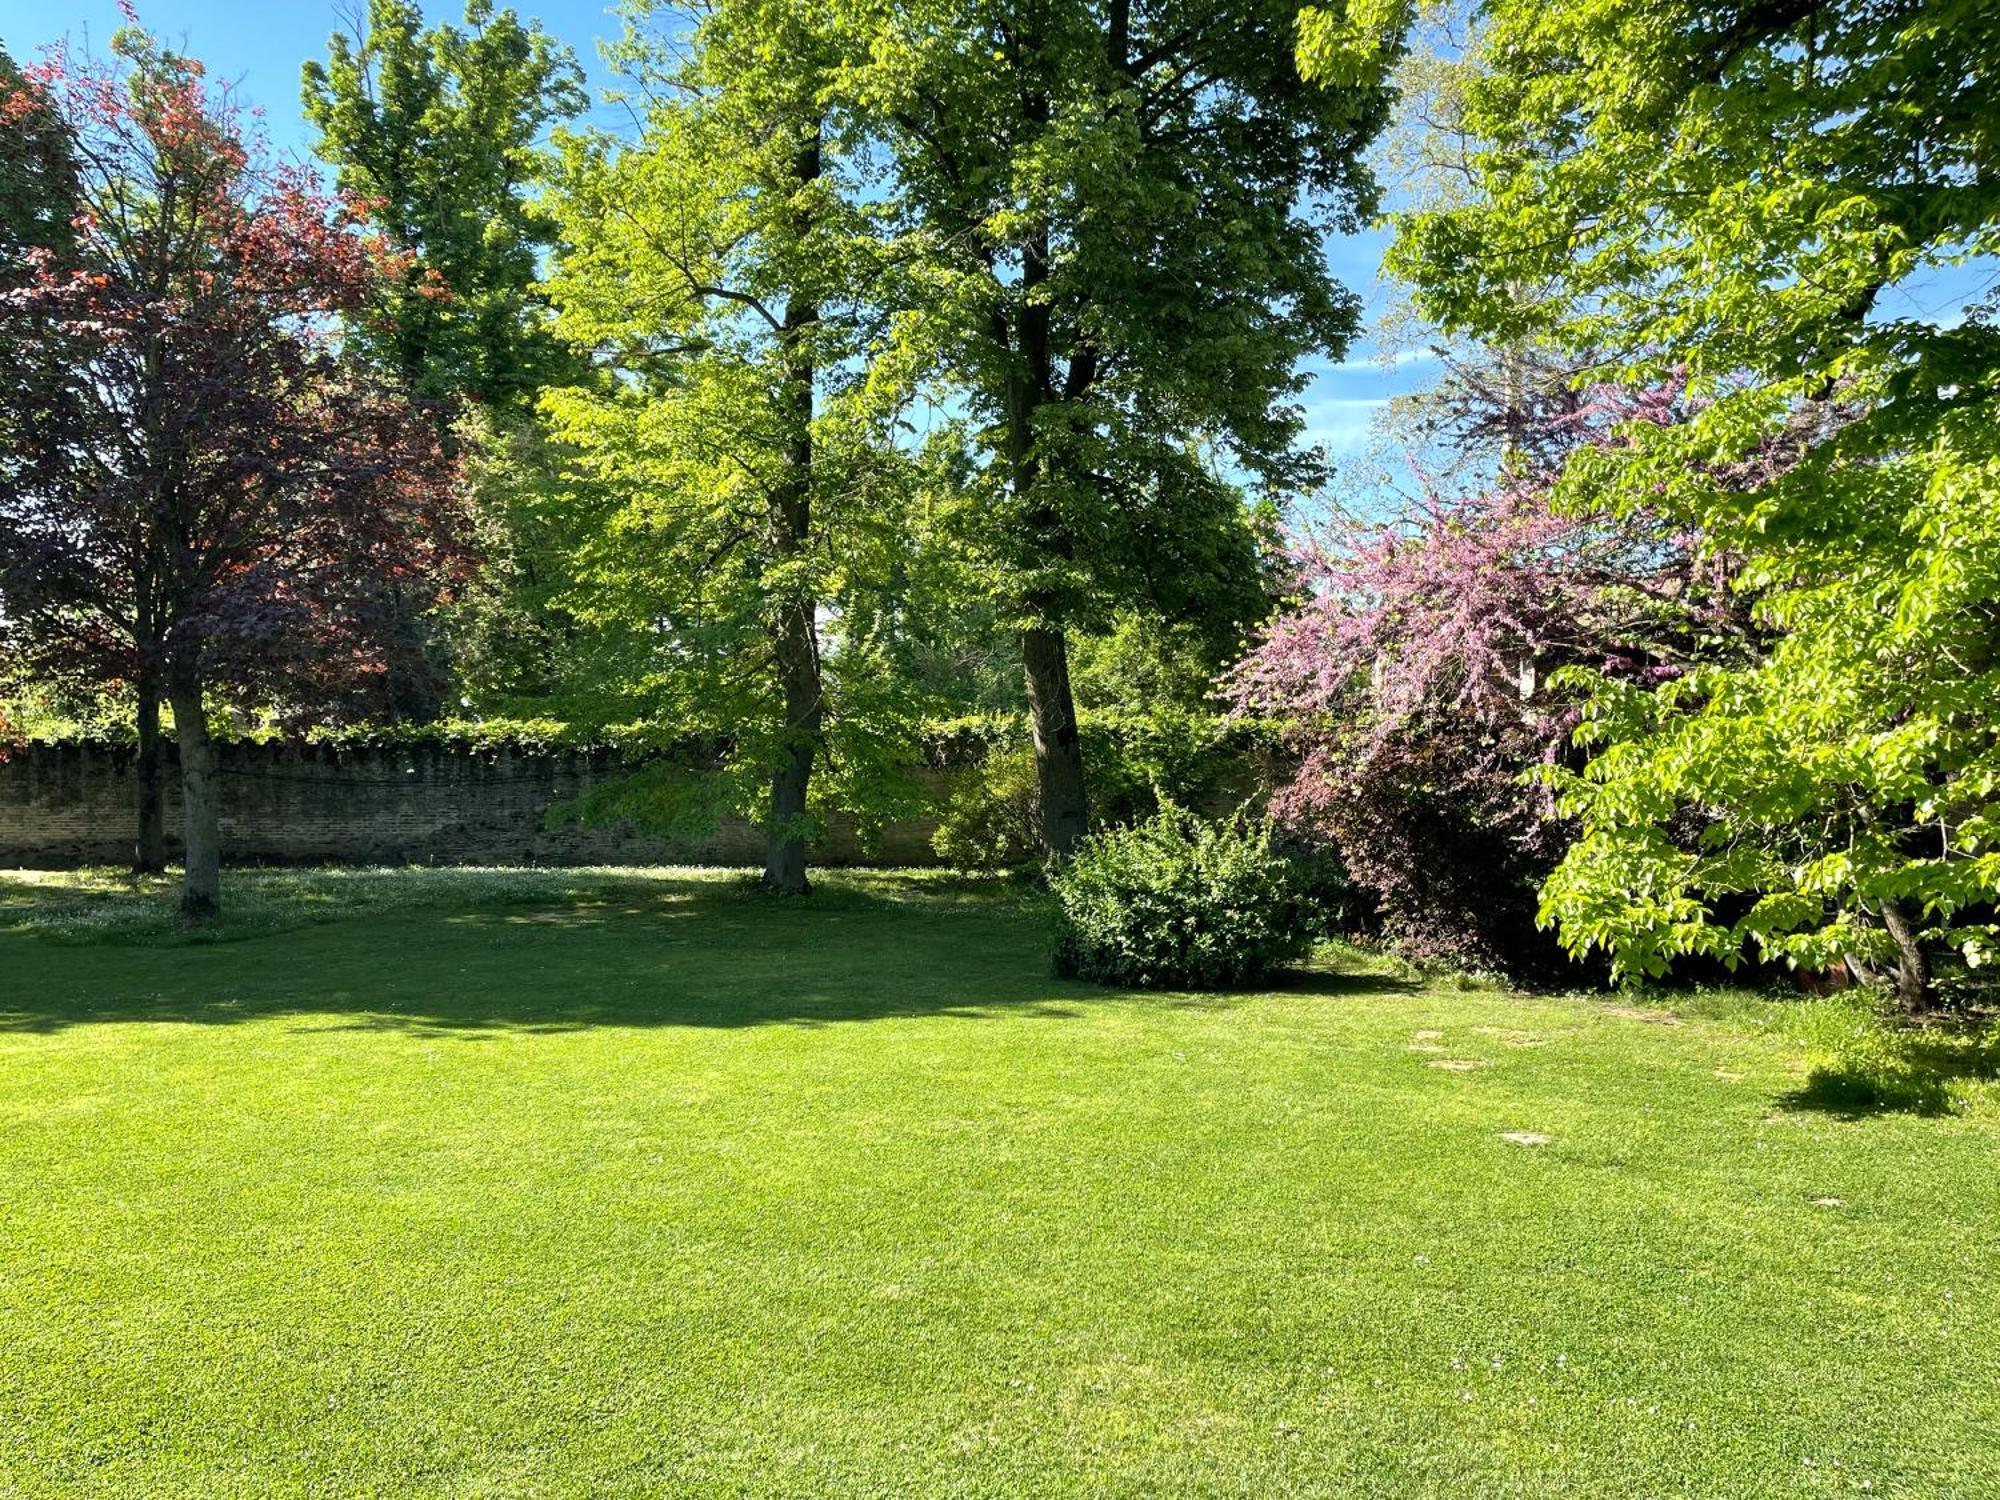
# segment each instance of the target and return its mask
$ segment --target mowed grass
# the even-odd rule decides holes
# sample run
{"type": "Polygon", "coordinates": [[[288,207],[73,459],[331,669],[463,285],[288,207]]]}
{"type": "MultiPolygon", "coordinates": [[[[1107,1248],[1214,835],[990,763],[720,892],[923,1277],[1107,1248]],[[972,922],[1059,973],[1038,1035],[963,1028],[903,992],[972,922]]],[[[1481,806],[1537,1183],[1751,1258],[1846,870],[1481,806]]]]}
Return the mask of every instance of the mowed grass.
{"type": "Polygon", "coordinates": [[[0,1494],[12,1496],[1992,1496],[2000,1493],[2000,1111],[1855,1113],[1817,1107],[1786,1007],[1743,1000],[1708,1016],[1599,1001],[1423,987],[1349,959],[1265,994],[1124,995],[1051,980],[1033,916],[1002,890],[915,877],[830,877],[808,902],[763,901],[717,875],[566,873],[411,877],[407,903],[384,874],[320,900],[294,876],[231,876],[248,937],[185,943],[109,882],[0,882],[0,1494]]]}

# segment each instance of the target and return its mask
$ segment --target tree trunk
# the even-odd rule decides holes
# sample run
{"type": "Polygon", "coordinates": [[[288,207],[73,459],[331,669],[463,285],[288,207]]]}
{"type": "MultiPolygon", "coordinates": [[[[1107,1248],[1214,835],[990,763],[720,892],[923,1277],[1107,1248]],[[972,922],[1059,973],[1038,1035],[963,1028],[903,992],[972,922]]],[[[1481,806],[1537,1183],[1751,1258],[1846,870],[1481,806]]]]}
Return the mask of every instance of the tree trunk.
{"type": "Polygon", "coordinates": [[[817,670],[809,668],[813,681],[811,689],[799,685],[791,668],[783,668],[786,679],[785,693],[789,743],[772,779],[769,802],[769,839],[762,885],[774,893],[799,896],[809,892],[804,825],[817,728],[805,726],[819,717],[814,709],[801,712],[797,705],[809,694],[816,700],[817,670]]]}
{"type": "Polygon", "coordinates": [[[1907,1014],[1920,1014],[1930,1010],[1933,998],[1930,962],[1923,946],[1921,935],[1907,905],[1899,898],[1885,898],[1881,904],[1884,923],[1898,950],[1895,978],[1896,995],[1901,1009],[1907,1014]]]}
{"type": "MultiPolygon", "coordinates": [[[[1030,546],[1052,559],[1066,560],[1072,555],[1071,539],[1060,513],[1047,497],[1035,432],[1035,413],[1060,400],[1080,398],[1087,390],[1094,361],[1085,357],[1073,363],[1062,391],[1058,394],[1052,350],[1049,304],[1037,294],[1049,274],[1050,248],[1046,229],[1030,235],[1024,246],[1016,354],[1018,363],[1007,384],[1008,451],[1012,488],[1025,509],[1030,546]]],[[[1087,801],[1083,762],[1063,628],[1044,598],[1028,600],[1034,623],[1023,630],[1021,640],[1036,769],[1042,844],[1047,856],[1069,857],[1087,829],[1087,801]]],[[[1030,118],[1045,125],[1049,117],[1047,99],[1037,95],[1026,102],[1030,118]]],[[[1003,326],[995,331],[1005,346],[1003,326]]]]}
{"type": "Polygon", "coordinates": [[[181,912],[184,919],[198,921],[213,919],[220,911],[219,868],[219,793],[215,749],[207,729],[203,688],[198,666],[177,663],[172,674],[171,693],[181,769],[184,822],[185,866],[181,912]]]}
{"type": "Polygon", "coordinates": [[[1043,845],[1048,854],[1062,858],[1072,853],[1087,828],[1087,805],[1082,751],[1070,681],[1065,636],[1060,629],[1044,625],[1027,628],[1022,635],[1022,649],[1031,720],[1043,845]]]}
{"type": "MultiPolygon", "coordinates": [[[[816,597],[800,573],[811,541],[814,464],[815,367],[808,341],[820,315],[818,305],[802,297],[788,301],[780,337],[786,351],[786,381],[780,397],[788,435],[785,476],[772,490],[767,520],[782,593],[772,625],[772,646],[783,701],[784,725],[779,761],[773,772],[769,801],[767,861],[761,885],[778,894],[803,895],[810,889],[806,866],[805,820],[812,767],[823,729],[824,697],[816,631],[816,597]]],[[[819,178],[822,169],[820,127],[816,120],[810,127],[792,163],[794,176],[801,186],[819,178]]]]}
{"type": "MultiPolygon", "coordinates": [[[[805,821],[811,772],[823,726],[823,697],[812,597],[800,595],[785,600],[776,623],[774,647],[784,703],[785,727],[779,762],[773,773],[769,797],[767,862],[761,884],[768,890],[784,895],[805,895],[810,889],[806,866],[805,821]]],[[[809,523],[808,500],[802,492],[788,519],[788,540],[779,546],[780,555],[795,557],[803,548],[809,523]]]]}
{"type": "Polygon", "coordinates": [[[133,873],[141,875],[162,873],[166,868],[164,822],[161,723],[161,691],[156,668],[148,666],[141,669],[137,682],[137,802],[133,873]]]}

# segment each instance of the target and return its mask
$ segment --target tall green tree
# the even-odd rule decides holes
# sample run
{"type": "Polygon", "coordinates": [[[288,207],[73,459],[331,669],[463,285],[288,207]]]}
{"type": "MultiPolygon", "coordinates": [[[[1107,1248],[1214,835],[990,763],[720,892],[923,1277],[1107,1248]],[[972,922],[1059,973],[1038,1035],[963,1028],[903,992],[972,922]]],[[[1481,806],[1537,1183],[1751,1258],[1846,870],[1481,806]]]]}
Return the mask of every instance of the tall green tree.
{"type": "Polygon", "coordinates": [[[1386,71],[1400,45],[1401,8],[1302,25],[1296,5],[1273,0],[925,0],[891,7],[840,9],[852,28],[837,89],[878,132],[906,278],[905,345],[923,351],[964,422],[975,458],[968,481],[993,589],[1018,631],[1034,740],[1044,845],[1066,854],[1087,826],[1086,780],[1070,675],[1069,635],[1106,626],[1120,606],[1153,605],[1178,618],[1217,595],[1241,595],[1242,569],[1255,569],[1238,483],[1279,493],[1313,482],[1320,465],[1301,444],[1300,361],[1315,353],[1339,355],[1357,328],[1358,300],[1328,274],[1325,235],[1356,228],[1376,202],[1362,150],[1388,118],[1386,71]],[[1323,29],[1332,37],[1314,56],[1318,79],[1302,77],[1294,45],[1323,29]]]}
{"type": "Polygon", "coordinates": [[[577,362],[555,334],[535,285],[554,227],[531,198],[543,139],[552,126],[579,114],[588,102],[574,57],[538,27],[484,0],[466,0],[463,26],[426,26],[416,0],[370,0],[358,36],[331,36],[328,59],[303,66],[305,116],[319,131],[318,153],[336,169],[339,188],[370,203],[373,220],[397,245],[414,253],[406,272],[353,327],[352,336],[367,354],[408,382],[416,396],[452,406],[463,399],[504,410],[528,406],[542,386],[575,378],[577,362]]]}
{"type": "Polygon", "coordinates": [[[1574,502],[1658,507],[1734,557],[1778,643],[1754,665],[1706,668],[1656,686],[1597,680],[1583,738],[1599,752],[1583,774],[1556,778],[1584,833],[1544,890],[1543,911],[1574,948],[1606,947],[1625,972],[1658,972],[1680,954],[1885,968],[1908,1007],[1930,1002],[1934,959],[1949,946],[1987,958],[2000,879],[2000,610],[2000,324],[1988,292],[2000,239],[2000,12],[1978,0],[1587,0],[1566,6],[1496,0],[1467,123],[1484,142],[1471,201],[1409,218],[1393,255],[1436,318],[1484,337],[1542,336],[1571,351],[1618,350],[1608,372],[1627,379],[1685,378],[1697,410],[1687,423],[1631,430],[1623,443],[1577,453],[1565,481],[1574,502]],[[1526,303],[1511,291],[1526,283],[1555,293],[1526,303]]]}
{"type": "Polygon", "coordinates": [[[0,134],[0,263],[10,282],[17,283],[25,276],[31,252],[55,253],[68,245],[69,222],[78,204],[76,170],[71,144],[39,81],[28,79],[4,48],[0,46],[0,104],[4,104],[0,134]]]}
{"type": "MultiPolygon", "coordinates": [[[[4,47],[0,47],[0,166],[0,296],[17,290],[32,280],[34,258],[59,252],[69,239],[67,223],[75,213],[77,184],[68,138],[41,87],[31,85],[4,47]]],[[[36,342],[12,340],[0,345],[0,468],[20,461],[18,436],[6,423],[4,413],[18,409],[21,393],[40,377],[29,366],[36,342]]],[[[135,846],[135,867],[143,871],[163,868],[164,855],[156,818],[152,838],[140,837],[135,846]]],[[[0,659],[0,692],[12,686],[7,681],[20,667],[0,659]]],[[[0,752],[11,730],[7,713],[0,708],[0,752]]]]}
{"type": "Polygon", "coordinates": [[[890,440],[898,387],[875,357],[880,334],[870,287],[879,241],[857,182],[853,132],[824,99],[834,54],[815,13],[774,0],[731,0],[691,17],[668,7],[638,7],[619,58],[647,100],[637,141],[566,137],[550,194],[563,242],[549,285],[565,336],[600,355],[614,379],[550,392],[543,406],[568,455],[557,504],[568,536],[566,607],[594,631],[599,650],[581,676],[607,716],[631,715],[655,726],[667,746],[695,743],[720,757],[719,774],[704,780],[725,806],[759,815],[770,837],[764,884],[786,894],[806,891],[808,839],[831,792],[850,809],[865,805],[886,765],[910,752],[880,749],[897,724],[874,630],[898,549],[903,460],[890,440]]]}

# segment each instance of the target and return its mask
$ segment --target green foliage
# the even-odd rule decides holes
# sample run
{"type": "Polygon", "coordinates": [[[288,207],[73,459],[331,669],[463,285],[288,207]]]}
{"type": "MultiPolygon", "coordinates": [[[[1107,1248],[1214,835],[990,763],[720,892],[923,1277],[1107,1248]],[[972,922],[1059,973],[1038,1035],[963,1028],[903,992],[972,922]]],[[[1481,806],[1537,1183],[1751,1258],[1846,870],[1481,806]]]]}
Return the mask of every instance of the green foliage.
{"type": "Polygon", "coordinates": [[[1328,87],[1377,86],[1400,53],[1403,37],[1418,8],[1411,0],[1339,0],[1333,5],[1307,5],[1298,12],[1296,58],[1301,76],[1328,87]]]}
{"type": "Polygon", "coordinates": [[[461,422],[461,472],[479,565],[465,585],[436,612],[463,708],[491,718],[541,714],[562,703],[565,686],[595,642],[562,601],[570,586],[566,554],[575,541],[575,519],[565,510],[562,466],[568,455],[537,416],[474,412],[461,422]]]}
{"type": "Polygon", "coordinates": [[[42,90],[29,82],[4,48],[0,46],[0,117],[7,127],[0,134],[0,288],[14,283],[25,268],[29,251],[60,252],[70,243],[69,220],[80,200],[72,143],[42,90]]]}
{"type": "Polygon", "coordinates": [[[907,570],[913,478],[893,434],[906,387],[881,359],[874,212],[860,190],[858,147],[820,99],[829,65],[822,19],[788,6],[746,0],[716,9],[684,36],[654,7],[637,7],[617,60],[648,101],[637,139],[561,134],[548,202],[562,239],[546,285],[566,339],[595,353],[605,380],[546,393],[547,445],[515,499],[516,531],[547,539],[559,583],[551,602],[570,626],[562,650],[561,696],[573,718],[611,722],[639,720],[720,749],[713,768],[659,766],[604,796],[602,810],[681,827],[728,808],[763,818],[776,841],[808,835],[833,806],[870,823],[910,802],[919,705],[894,666],[890,602],[907,570]],[[803,761],[795,803],[780,807],[778,784],[803,761]]]}
{"type": "MultiPolygon", "coordinates": [[[[1292,57],[1298,7],[1281,0],[1228,9],[1201,0],[1112,8],[1069,0],[1026,18],[1007,0],[933,0],[870,14],[848,26],[837,90],[885,146],[884,206],[898,236],[899,290],[909,307],[896,332],[909,363],[951,396],[964,417],[938,436],[965,446],[965,537],[983,556],[991,584],[1021,618],[1101,630],[1121,607],[1149,606],[1173,619],[1225,618],[1235,630],[1249,623],[1231,603],[1258,574],[1240,476],[1255,494],[1286,495],[1324,471],[1302,444],[1301,360],[1342,351],[1357,327],[1358,299],[1328,272],[1323,234],[1356,227],[1376,199],[1361,153],[1387,117],[1389,94],[1378,67],[1329,87],[1302,80],[1292,57]]],[[[1401,27],[1381,17],[1383,57],[1394,57],[1401,27]]]]}
{"type": "Polygon", "coordinates": [[[1585,772],[1550,776],[1584,833],[1544,891],[1543,912],[1573,948],[1606,947],[1623,973],[1659,973],[1683,954],[1735,961],[1746,952],[1813,967],[1843,956],[1895,963],[1906,1004],[1924,1003],[1930,956],[1953,947],[1978,963],[1993,955],[1992,903],[1999,897],[2000,615],[2000,323],[1990,302],[1945,325],[1904,311],[1938,304],[1936,275],[2000,250],[2000,181],[1991,174],[2000,12],[1962,0],[1727,8],[1621,0],[1559,6],[1504,0],[1488,9],[1487,70],[1467,90],[1466,127],[1490,147],[1475,158],[1476,197],[1406,219],[1391,260],[1418,284],[1422,308],[1452,328],[1501,339],[1533,333],[1574,354],[1617,348],[1628,380],[1685,379],[1692,417],[1573,459],[1562,495],[1575,506],[1649,507],[1703,534],[1780,638],[1765,659],[1644,689],[1572,673],[1593,698],[1580,739],[1597,753],[1585,772]]]}
{"type": "MultiPolygon", "coordinates": [[[[220,708],[210,722],[210,736],[219,743],[298,744],[329,750],[397,750],[532,755],[601,750],[637,756],[690,745],[689,738],[663,737],[654,725],[639,723],[622,725],[573,723],[549,718],[496,718],[476,720],[439,720],[421,724],[403,722],[313,725],[302,730],[269,720],[252,721],[220,708]]],[[[131,745],[134,733],[130,718],[81,721],[58,711],[35,709],[32,698],[23,719],[33,742],[119,748],[131,745]]]]}
{"type": "MultiPolygon", "coordinates": [[[[66,257],[74,252],[69,225],[82,200],[72,141],[44,91],[29,83],[4,47],[0,47],[0,295],[17,289],[33,278],[32,255],[66,257]]],[[[18,395],[30,382],[52,378],[46,366],[61,360],[40,349],[38,339],[0,339],[0,467],[14,461],[19,439],[10,416],[18,410],[18,395]]]]}
{"type": "MultiPolygon", "coordinates": [[[[1094,814],[1103,825],[1150,817],[1167,804],[1206,809],[1235,804],[1252,793],[1258,783],[1258,727],[1212,713],[1164,707],[1151,711],[1135,709],[1083,711],[1078,726],[1092,777],[1094,814]]],[[[932,847],[955,867],[971,870],[1023,868],[1041,858],[1039,792],[1027,722],[1018,714],[934,724],[928,732],[940,750],[959,740],[965,746],[950,774],[932,847]]]]}
{"type": "Polygon", "coordinates": [[[466,0],[463,26],[424,26],[423,7],[414,0],[369,0],[359,36],[333,35],[326,62],[307,62],[303,78],[304,114],[320,133],[317,150],[337,171],[341,189],[369,203],[374,221],[412,259],[405,273],[349,331],[366,354],[407,381],[423,398],[519,408],[545,384],[576,378],[581,365],[554,335],[534,286],[541,252],[552,243],[554,226],[529,198],[541,162],[540,139],[551,125],[580,113],[587,101],[581,72],[568,50],[510,10],[495,12],[491,0],[466,0]]]}
{"type": "Polygon", "coordinates": [[[1270,828],[1243,815],[1213,823],[1177,807],[1168,807],[1147,820],[1093,834],[1071,859],[1052,868],[1049,879],[1056,912],[1056,967],[1060,974],[1101,983],[1153,988],[1217,988],[1259,981],[1308,952],[1313,934],[1302,919],[1290,864],[1272,849],[1270,828]]]}
{"type": "Polygon", "coordinates": [[[1036,770],[1031,746],[1022,736],[1011,743],[995,745],[974,765],[953,770],[938,815],[932,846],[938,856],[955,868],[974,872],[1024,868],[1040,856],[1040,832],[1036,770]]]}

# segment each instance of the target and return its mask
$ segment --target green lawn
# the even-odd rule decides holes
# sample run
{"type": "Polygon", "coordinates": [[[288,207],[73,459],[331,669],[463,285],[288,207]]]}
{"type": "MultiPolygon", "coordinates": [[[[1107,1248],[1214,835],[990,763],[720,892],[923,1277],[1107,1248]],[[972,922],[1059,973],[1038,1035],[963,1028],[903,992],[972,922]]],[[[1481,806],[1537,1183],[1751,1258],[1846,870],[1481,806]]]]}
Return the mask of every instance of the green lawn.
{"type": "Polygon", "coordinates": [[[1794,1007],[1741,1000],[1693,1012],[1419,986],[1351,960],[1269,993],[1179,998],[1111,993],[1049,979],[1037,926],[1005,892],[916,877],[835,877],[808,903],[767,903],[714,876],[570,873],[234,879],[237,940],[196,944],[146,933],[159,905],[49,879],[0,881],[0,1496],[1001,1496],[2000,1495],[2000,1108],[1979,1084],[1949,1114],[1860,1110],[1809,1078],[1794,1007]]]}

